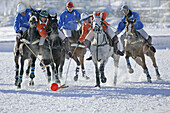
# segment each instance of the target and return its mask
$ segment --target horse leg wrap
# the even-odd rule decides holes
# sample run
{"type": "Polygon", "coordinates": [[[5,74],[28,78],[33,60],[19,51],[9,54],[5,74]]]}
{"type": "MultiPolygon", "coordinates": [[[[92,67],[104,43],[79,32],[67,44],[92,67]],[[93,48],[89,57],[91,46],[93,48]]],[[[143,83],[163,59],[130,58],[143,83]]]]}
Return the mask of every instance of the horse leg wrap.
{"type": "Polygon", "coordinates": [[[149,71],[147,70],[148,69],[144,70],[144,73],[148,76],[149,75],[149,71]]]}
{"type": "Polygon", "coordinates": [[[128,69],[132,68],[131,67],[131,65],[129,60],[130,59],[126,60],[128,69]]]}
{"type": "Polygon", "coordinates": [[[160,74],[158,70],[158,67],[155,67],[156,75],[158,80],[162,79],[160,78],[160,74]]]}
{"type": "Polygon", "coordinates": [[[30,78],[32,79],[35,78],[35,74],[34,73],[35,67],[32,67],[31,70],[30,78]]]}
{"type": "Polygon", "coordinates": [[[76,68],[76,75],[78,75],[79,69],[81,68],[77,67],[76,68]]]}

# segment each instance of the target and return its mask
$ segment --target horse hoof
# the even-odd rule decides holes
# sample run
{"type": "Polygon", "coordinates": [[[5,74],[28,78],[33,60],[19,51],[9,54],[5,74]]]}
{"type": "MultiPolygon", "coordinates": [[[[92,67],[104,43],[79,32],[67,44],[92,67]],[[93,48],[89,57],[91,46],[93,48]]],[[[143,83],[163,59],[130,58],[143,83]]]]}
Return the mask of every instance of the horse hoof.
{"type": "Polygon", "coordinates": [[[17,86],[17,89],[21,89],[21,84],[20,82],[17,86]]]}
{"type": "Polygon", "coordinates": [[[86,80],[90,79],[90,77],[86,76],[85,75],[86,80]]]}
{"type": "Polygon", "coordinates": [[[150,76],[147,76],[147,81],[150,83],[152,83],[151,78],[150,76]]]}
{"type": "Polygon", "coordinates": [[[105,78],[101,78],[101,82],[104,83],[106,83],[107,79],[104,77],[105,78]]]}
{"type": "Polygon", "coordinates": [[[100,89],[100,85],[98,84],[96,85],[95,86],[95,87],[99,87],[100,89]]]}
{"type": "Polygon", "coordinates": [[[77,81],[78,80],[78,76],[77,74],[74,78],[74,81],[77,81]]]}
{"type": "Polygon", "coordinates": [[[161,80],[160,76],[161,75],[157,76],[157,80],[161,80]]]}
{"type": "Polygon", "coordinates": [[[132,68],[130,68],[129,71],[129,73],[133,73],[134,72],[132,68]]]}
{"type": "Polygon", "coordinates": [[[30,81],[29,85],[32,86],[34,86],[34,81],[30,81]]]}

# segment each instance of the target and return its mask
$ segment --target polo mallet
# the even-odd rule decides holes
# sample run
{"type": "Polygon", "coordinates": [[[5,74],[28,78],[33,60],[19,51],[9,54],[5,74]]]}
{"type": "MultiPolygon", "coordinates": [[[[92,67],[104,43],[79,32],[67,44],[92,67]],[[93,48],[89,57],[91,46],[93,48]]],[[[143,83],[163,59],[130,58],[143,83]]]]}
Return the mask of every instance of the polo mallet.
{"type": "MultiPolygon", "coordinates": [[[[65,84],[66,84],[68,73],[71,62],[71,58],[69,61],[68,67],[66,73],[66,77],[65,84]]],[[[76,50],[79,45],[78,43],[74,50],[72,55],[73,57],[76,50]]]]}
{"type": "Polygon", "coordinates": [[[43,66],[44,70],[47,66],[48,68],[48,65],[46,65],[42,62],[41,61],[37,56],[33,50],[29,47],[25,41],[23,41],[26,46],[30,51],[40,62],[43,66]]]}

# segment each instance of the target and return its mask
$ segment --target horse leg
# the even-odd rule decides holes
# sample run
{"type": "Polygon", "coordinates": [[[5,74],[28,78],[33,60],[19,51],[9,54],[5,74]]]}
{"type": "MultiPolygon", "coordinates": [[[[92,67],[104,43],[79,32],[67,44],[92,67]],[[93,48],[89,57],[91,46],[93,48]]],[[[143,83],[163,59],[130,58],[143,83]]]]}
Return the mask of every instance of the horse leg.
{"type": "Polygon", "coordinates": [[[119,64],[119,60],[120,56],[118,55],[113,54],[115,55],[113,56],[112,56],[114,60],[114,69],[115,73],[114,78],[114,85],[116,85],[117,81],[118,68],[119,64]]]}
{"type": "Polygon", "coordinates": [[[151,83],[152,83],[150,74],[149,73],[148,68],[146,66],[144,54],[140,57],[142,58],[143,66],[142,66],[144,70],[144,74],[145,73],[147,77],[147,81],[151,83]]]}
{"type": "Polygon", "coordinates": [[[24,63],[25,59],[22,55],[20,61],[21,65],[20,74],[18,78],[17,84],[17,88],[21,88],[22,78],[24,71],[24,63]]]}
{"type": "Polygon", "coordinates": [[[18,77],[19,75],[19,66],[18,62],[19,58],[19,54],[17,57],[16,54],[14,59],[15,63],[15,73],[16,71],[15,78],[15,85],[17,86],[18,77]]]}
{"type": "Polygon", "coordinates": [[[157,80],[161,80],[160,75],[157,64],[156,65],[156,60],[154,56],[154,53],[150,53],[149,56],[151,59],[156,72],[157,80]]]}
{"type": "Polygon", "coordinates": [[[96,61],[95,65],[95,69],[96,73],[95,71],[96,75],[96,83],[95,87],[99,87],[100,89],[100,84],[99,71],[98,66],[96,61]]]}
{"type": "Polygon", "coordinates": [[[61,83],[60,82],[58,75],[58,69],[60,64],[60,60],[55,60],[56,62],[55,61],[56,66],[54,67],[55,69],[55,78],[57,83],[61,83]],[[57,63],[57,61],[58,61],[58,62],[57,63]]]}
{"type": "Polygon", "coordinates": [[[91,79],[87,76],[86,75],[84,65],[84,56],[80,58],[80,63],[82,71],[82,76],[86,78],[86,80],[91,79]]]}
{"type": "Polygon", "coordinates": [[[57,71],[53,63],[51,63],[52,71],[53,80],[57,83],[60,83],[60,81],[58,77],[58,69],[57,71]]]}
{"type": "Polygon", "coordinates": [[[26,76],[27,78],[30,72],[31,62],[31,61],[32,60],[28,60],[28,66],[26,72],[26,76]]]}
{"type": "Polygon", "coordinates": [[[106,62],[106,60],[105,60],[100,64],[100,68],[101,80],[102,83],[106,83],[107,79],[104,74],[104,69],[106,62]]]}
{"type": "Polygon", "coordinates": [[[35,71],[35,65],[36,57],[33,57],[31,63],[31,72],[30,76],[31,80],[29,84],[31,86],[35,85],[34,84],[33,78],[35,78],[34,69],[35,71]]]}
{"type": "Polygon", "coordinates": [[[59,75],[61,79],[62,77],[63,68],[65,61],[65,51],[63,49],[62,51],[61,55],[62,53],[61,57],[59,70],[59,75]]]}
{"type": "Polygon", "coordinates": [[[73,58],[77,64],[76,71],[76,75],[74,76],[74,80],[77,81],[78,79],[78,75],[80,67],[80,63],[76,55],[75,54],[73,58]]]}
{"type": "Polygon", "coordinates": [[[132,68],[129,60],[129,56],[127,54],[125,57],[128,69],[129,69],[129,73],[133,73],[134,72],[132,68]]]}
{"type": "Polygon", "coordinates": [[[47,71],[48,83],[52,82],[51,81],[51,76],[50,67],[48,67],[50,66],[46,67],[47,71]]]}

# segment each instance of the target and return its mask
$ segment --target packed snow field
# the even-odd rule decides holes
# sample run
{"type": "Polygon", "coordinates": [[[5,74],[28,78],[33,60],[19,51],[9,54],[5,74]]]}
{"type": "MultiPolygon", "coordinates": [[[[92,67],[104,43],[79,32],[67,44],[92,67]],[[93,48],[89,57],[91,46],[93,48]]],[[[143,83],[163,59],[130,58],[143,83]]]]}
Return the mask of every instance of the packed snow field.
{"type": "MultiPolygon", "coordinates": [[[[76,65],[74,61],[71,61],[71,65],[69,69],[68,77],[66,82],[69,87],[64,89],[60,89],[55,92],[50,90],[50,84],[47,83],[46,75],[41,69],[37,60],[36,65],[36,69],[35,86],[29,86],[28,84],[30,79],[25,77],[25,74],[23,78],[22,88],[19,90],[14,84],[14,78],[15,74],[14,69],[14,57],[12,52],[1,52],[0,62],[0,112],[3,113],[7,112],[10,113],[17,113],[15,112],[24,113],[28,112],[33,113],[54,113],[58,112],[63,113],[63,112],[68,113],[125,113],[166,113],[170,112],[170,78],[169,74],[170,70],[169,65],[170,59],[170,50],[164,50],[157,50],[156,57],[160,72],[162,80],[157,81],[154,69],[151,62],[147,56],[147,63],[152,79],[153,83],[146,83],[146,77],[141,68],[132,60],[131,61],[135,71],[133,74],[128,74],[126,66],[124,57],[120,57],[120,62],[118,78],[118,82],[117,86],[113,86],[113,77],[114,69],[113,60],[114,59],[110,58],[106,66],[105,70],[107,79],[107,83],[101,85],[100,89],[94,87],[95,83],[95,77],[94,66],[91,61],[85,61],[86,72],[90,79],[86,80],[80,76],[78,81],[76,83],[73,79],[75,73],[75,69],[76,65]]],[[[68,64],[69,60],[66,60],[64,67],[63,77],[61,80],[63,84],[66,79],[66,69],[68,68],[68,64]]],[[[88,57],[89,53],[88,51],[85,57],[88,57]]],[[[26,69],[27,61],[25,67],[26,69]]]]}
{"type": "MultiPolygon", "coordinates": [[[[13,43],[4,43],[7,41],[14,41],[15,37],[15,34],[12,27],[0,27],[0,33],[2,37],[0,39],[1,44],[0,45],[0,84],[0,113],[17,113],[15,112],[23,113],[57,113],[55,112],[64,113],[127,113],[170,113],[170,62],[170,56],[169,43],[169,38],[164,37],[162,41],[159,37],[152,40],[156,43],[160,42],[166,45],[155,45],[157,49],[156,58],[162,80],[156,80],[156,74],[151,61],[147,56],[146,61],[153,83],[146,82],[146,76],[143,72],[142,68],[139,66],[131,59],[131,62],[135,72],[133,74],[129,74],[127,70],[125,59],[124,56],[120,58],[117,86],[113,86],[114,67],[112,58],[110,58],[105,68],[105,73],[107,78],[107,82],[105,84],[101,84],[101,88],[95,88],[95,73],[94,66],[92,61],[85,61],[85,65],[86,73],[90,78],[89,80],[85,80],[80,74],[78,81],[76,83],[73,79],[75,73],[76,63],[71,59],[71,64],[69,68],[69,72],[66,81],[66,73],[68,66],[70,60],[66,60],[64,67],[63,77],[61,80],[62,84],[66,82],[69,87],[64,89],[60,89],[54,92],[50,90],[50,85],[47,81],[46,75],[41,69],[39,65],[39,60],[36,61],[36,67],[35,72],[36,76],[34,80],[36,85],[32,86],[28,86],[30,79],[24,75],[21,89],[16,89],[18,88],[14,85],[15,77],[15,72],[14,57],[12,52],[9,52],[13,46],[13,43]]],[[[169,36],[168,29],[160,30],[156,29],[152,30],[148,29],[149,33],[155,36],[164,35],[169,36]]],[[[90,54],[88,50],[84,58],[87,58],[90,54]]],[[[25,63],[25,69],[27,66],[27,60],[25,63]]]]}

